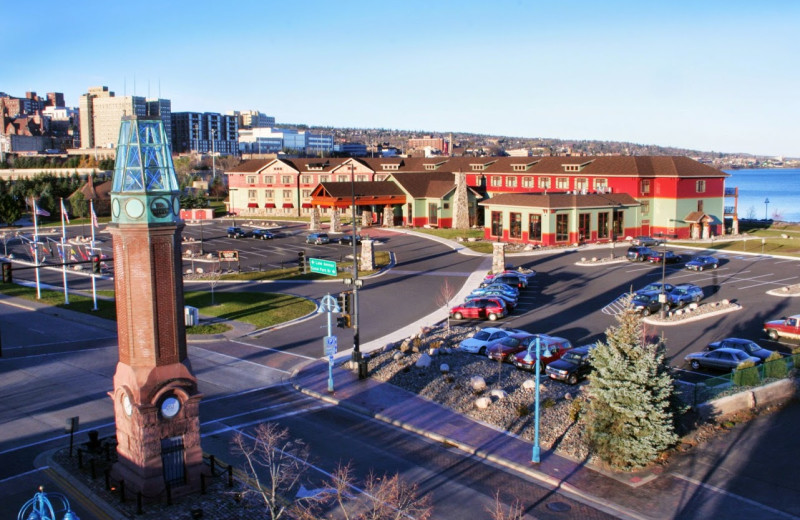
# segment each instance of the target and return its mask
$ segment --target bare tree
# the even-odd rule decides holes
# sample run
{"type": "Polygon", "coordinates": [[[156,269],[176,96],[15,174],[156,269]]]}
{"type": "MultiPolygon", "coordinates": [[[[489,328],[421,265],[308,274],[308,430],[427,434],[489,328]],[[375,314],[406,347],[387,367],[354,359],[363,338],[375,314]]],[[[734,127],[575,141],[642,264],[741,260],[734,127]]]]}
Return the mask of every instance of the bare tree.
{"type": "Polygon", "coordinates": [[[491,520],[522,520],[524,517],[524,513],[523,508],[519,500],[515,499],[512,503],[507,506],[500,501],[500,493],[499,490],[496,494],[494,508],[487,507],[487,511],[491,516],[491,520]]]}
{"type": "Polygon", "coordinates": [[[448,313],[447,324],[446,326],[449,331],[450,326],[449,313],[449,309],[450,303],[454,297],[456,293],[455,288],[449,284],[449,279],[445,278],[439,292],[436,297],[436,304],[440,306],[445,308],[448,313]]]}
{"type": "Polygon", "coordinates": [[[234,451],[244,456],[246,463],[245,470],[249,477],[256,485],[247,492],[258,494],[263,500],[266,512],[272,520],[277,520],[289,516],[294,504],[288,497],[295,490],[308,467],[307,461],[309,453],[308,447],[301,440],[290,440],[287,429],[281,429],[276,423],[262,423],[256,427],[256,436],[252,443],[240,433],[233,438],[234,451]]]}
{"type": "Polygon", "coordinates": [[[431,517],[432,513],[431,496],[427,495],[422,497],[418,496],[418,484],[405,481],[399,475],[378,477],[374,473],[370,473],[365,484],[364,491],[368,500],[367,510],[357,518],[361,520],[397,520],[411,518],[418,520],[425,520],[431,517]]]}
{"type": "Polygon", "coordinates": [[[215,267],[210,271],[208,277],[208,282],[210,286],[211,290],[211,306],[217,305],[215,303],[215,287],[219,282],[221,278],[221,268],[218,262],[215,267]]]}

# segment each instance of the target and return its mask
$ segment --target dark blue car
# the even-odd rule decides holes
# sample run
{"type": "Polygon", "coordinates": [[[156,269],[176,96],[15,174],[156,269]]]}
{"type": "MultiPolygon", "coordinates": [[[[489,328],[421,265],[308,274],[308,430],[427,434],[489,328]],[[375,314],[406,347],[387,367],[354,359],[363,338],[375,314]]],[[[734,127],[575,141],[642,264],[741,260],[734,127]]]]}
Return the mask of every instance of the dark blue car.
{"type": "Polygon", "coordinates": [[[706,269],[715,269],[719,266],[719,261],[715,258],[711,256],[696,256],[685,264],[687,269],[692,270],[698,271],[702,271],[706,269]]]}

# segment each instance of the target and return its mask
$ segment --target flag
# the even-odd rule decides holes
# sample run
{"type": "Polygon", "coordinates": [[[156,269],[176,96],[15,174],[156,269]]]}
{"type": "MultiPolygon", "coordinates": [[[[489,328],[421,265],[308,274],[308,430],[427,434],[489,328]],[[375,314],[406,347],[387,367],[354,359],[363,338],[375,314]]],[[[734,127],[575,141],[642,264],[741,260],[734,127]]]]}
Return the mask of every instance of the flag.
{"type": "Polygon", "coordinates": [[[97,217],[94,211],[93,207],[92,206],[91,212],[91,216],[92,226],[99,229],[99,225],[97,217]]]}
{"type": "Polygon", "coordinates": [[[39,208],[34,204],[35,212],[37,215],[44,216],[50,216],[50,213],[47,211],[43,209],[39,208]]]}
{"type": "Polygon", "coordinates": [[[68,213],[64,205],[64,202],[62,197],[61,202],[61,212],[68,225],[70,222],[68,213]]]}

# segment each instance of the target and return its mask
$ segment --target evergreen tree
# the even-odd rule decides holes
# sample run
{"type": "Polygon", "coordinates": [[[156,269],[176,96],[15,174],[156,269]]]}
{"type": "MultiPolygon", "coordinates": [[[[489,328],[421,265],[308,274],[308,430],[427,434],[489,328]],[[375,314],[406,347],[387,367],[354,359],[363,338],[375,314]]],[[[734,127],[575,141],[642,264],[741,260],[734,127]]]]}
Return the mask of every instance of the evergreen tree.
{"type": "Polygon", "coordinates": [[[589,443],[593,453],[612,466],[622,469],[630,469],[643,466],[653,461],[659,454],[677,441],[675,430],[675,414],[673,404],[673,383],[665,358],[665,347],[663,341],[647,344],[643,339],[640,315],[631,311],[624,311],[618,318],[618,325],[610,327],[606,332],[606,342],[598,344],[589,354],[594,371],[590,379],[588,412],[585,418],[589,443]]]}

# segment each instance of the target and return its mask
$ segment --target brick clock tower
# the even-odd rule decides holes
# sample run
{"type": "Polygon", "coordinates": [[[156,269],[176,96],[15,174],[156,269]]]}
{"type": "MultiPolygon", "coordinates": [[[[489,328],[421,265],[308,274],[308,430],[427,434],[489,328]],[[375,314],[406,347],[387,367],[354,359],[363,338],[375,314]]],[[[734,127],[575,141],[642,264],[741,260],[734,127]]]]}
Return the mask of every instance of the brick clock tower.
{"type": "Polygon", "coordinates": [[[187,355],[183,307],[184,303],[181,269],[181,232],[184,224],[179,215],[179,189],[163,123],[160,119],[124,117],[121,125],[111,192],[113,250],[119,347],[119,360],[114,378],[113,400],[115,413],[118,461],[113,468],[113,478],[125,481],[125,488],[152,500],[163,496],[168,485],[173,496],[198,488],[203,464],[199,430],[199,404],[201,397],[187,355]]]}

